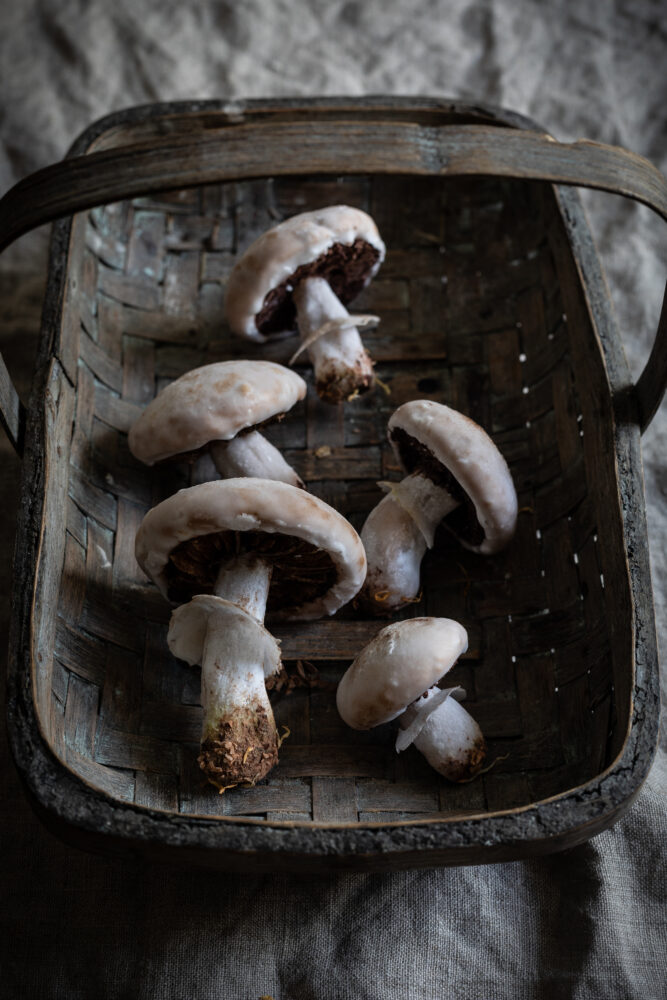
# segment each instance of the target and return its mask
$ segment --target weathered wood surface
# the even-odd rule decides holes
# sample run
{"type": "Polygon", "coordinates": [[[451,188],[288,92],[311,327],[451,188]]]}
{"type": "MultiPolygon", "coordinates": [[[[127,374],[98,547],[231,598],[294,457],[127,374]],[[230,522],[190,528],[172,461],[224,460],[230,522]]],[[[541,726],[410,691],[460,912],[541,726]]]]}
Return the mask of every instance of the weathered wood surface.
{"type": "MultiPolygon", "coordinates": [[[[224,286],[236,252],[278,217],[331,202],[331,180],[310,177],[244,181],[145,197],[94,211],[78,234],[75,269],[69,273],[60,330],[67,330],[66,373],[48,430],[50,453],[59,457],[47,476],[45,522],[51,520],[41,555],[49,595],[58,596],[58,614],[38,603],[31,642],[36,720],[52,752],[89,786],[119,802],[132,802],[143,825],[151,808],[179,814],[184,825],[161,829],[160,839],[188,843],[197,820],[207,816],[258,823],[244,841],[251,850],[273,850],[259,830],[284,822],[304,831],[318,824],[346,826],[354,839],[302,839],[303,849],[353,855],[367,847],[362,824],[419,820],[426,826],[477,815],[437,857],[443,862],[499,858],[487,844],[573,844],[605,826],[623,807],[617,800],[605,815],[588,811],[602,772],[624,748],[634,703],[632,578],[626,562],[609,382],[563,219],[550,187],[506,181],[374,175],[337,180],[336,198],[372,211],[391,243],[386,265],[356,305],[382,314],[373,344],[379,376],[386,386],[341,409],[324,406],[313,392],[268,434],[306,474],[311,488],[359,526],[380,495],[375,479],[399,477],[399,469],[385,441],[386,418],[401,401],[419,397],[449,402],[487,426],[507,458],[519,490],[521,511],[516,538],[507,552],[488,560],[464,551],[442,530],[424,563],[424,599],[399,617],[428,613],[457,617],[470,629],[470,650],[453,672],[488,737],[494,768],[476,782],[458,787],[447,784],[412,750],[396,756],[391,725],[363,734],[348,729],[337,716],[333,691],[350,658],[384,623],[362,619],[352,607],[328,622],[276,627],[291,675],[300,659],[318,667],[320,683],[274,697],[277,722],[291,729],[275,773],[254,789],[218,795],[203,783],[195,762],[200,721],[199,672],[171,658],[164,643],[169,609],[139,570],[132,556],[132,539],[145,509],[180,487],[213,474],[209,464],[146,471],[128,452],[126,431],[133,418],[162,385],[194,365],[240,355],[223,320],[224,286]],[[535,803],[551,795],[564,795],[563,813],[535,803]],[[506,819],[478,819],[499,809],[506,819]]],[[[409,851],[421,841],[398,825],[391,834],[393,851],[409,851]]],[[[263,357],[261,346],[242,344],[245,356],[263,357]]]]}
{"type": "MultiPolygon", "coordinates": [[[[38,225],[81,210],[140,195],[234,179],[295,173],[398,173],[421,176],[505,176],[590,187],[625,195],[649,206],[667,221],[667,184],[661,173],[647,160],[626,150],[584,140],[571,144],[559,144],[546,135],[482,125],[436,126],[403,121],[365,122],[363,129],[348,121],[325,121],[315,131],[307,124],[291,121],[253,122],[204,131],[186,131],[74,157],[44,169],[19,182],[0,201],[0,251],[19,236],[38,225]]],[[[145,308],[152,268],[160,268],[160,258],[154,259],[154,246],[163,246],[164,219],[154,211],[131,238],[124,277],[101,262],[117,260],[119,242],[94,234],[88,243],[98,250],[102,272],[99,289],[127,305],[140,303],[145,308]]],[[[165,244],[168,249],[192,250],[188,258],[182,256],[172,282],[166,274],[165,286],[179,282],[163,300],[166,314],[178,312],[175,295],[189,302],[200,265],[194,249],[198,232],[211,241],[210,222],[202,214],[183,229],[173,229],[165,244]]],[[[637,386],[637,412],[642,431],[647,426],[663,396],[667,379],[667,310],[663,308],[653,350],[637,386]]],[[[0,414],[13,442],[19,443],[20,403],[2,363],[0,370],[0,414]]],[[[215,242],[220,243],[221,226],[217,225],[215,242]]],[[[394,352],[403,346],[393,337],[394,352]]],[[[370,309],[379,307],[371,296],[370,309]]],[[[207,261],[205,273],[212,274],[207,261]]]]}
{"type": "MultiPolygon", "coordinates": [[[[612,609],[606,605],[594,536],[601,522],[595,501],[589,531],[575,539],[568,519],[589,497],[593,482],[613,488],[610,442],[594,428],[594,402],[605,395],[604,372],[593,341],[582,358],[570,330],[586,328],[585,310],[574,289],[559,293],[557,277],[573,286],[565,237],[546,189],[491,181],[475,182],[376,176],[360,185],[356,177],[336,184],[338,196],[372,210],[392,235],[386,268],[358,300],[359,309],[376,309],[383,317],[371,348],[378,347],[377,371],[386,386],[343,408],[326,405],[312,392],[278,427],[266,430],[318,495],[340,509],[358,527],[380,495],[375,480],[401,474],[385,438],[387,418],[398,404],[418,396],[451,402],[496,433],[514,472],[523,512],[512,548],[490,561],[465,552],[443,531],[424,565],[422,602],[401,616],[424,613],[457,617],[469,628],[470,648],[454,671],[500,762],[474,788],[474,807],[458,792],[457,809],[525,805],[538,795],[542,778],[576,759],[582,781],[593,776],[604,753],[586,715],[602,711],[611,727],[611,701],[621,729],[631,704],[627,684],[617,677],[613,699],[611,663],[631,660],[631,631],[621,629],[616,653],[609,647],[612,609]],[[582,392],[575,372],[585,363],[592,391],[582,392]],[[546,306],[558,293],[569,296],[554,317],[546,306]],[[394,343],[417,344],[408,360],[394,343]],[[552,275],[553,285],[543,286],[542,271],[552,275]]],[[[331,199],[328,182],[276,180],[222,188],[213,213],[206,217],[203,192],[131,205],[121,226],[97,210],[81,265],[89,308],[80,320],[77,406],[71,443],[70,493],[85,522],[66,538],[56,642],[61,666],[56,682],[38,681],[41,698],[61,700],[64,710],[49,717],[63,729],[57,744],[88,754],[95,765],[131,778],[136,803],[147,806],[175,798],[182,814],[311,815],[313,820],[352,822],[361,814],[432,815],[448,809],[447,786],[414,752],[395,756],[390,727],[361,735],[345,727],[335,710],[334,687],[346,665],[384,623],[360,619],[352,607],[331,621],[275,625],[289,673],[296,676],[296,660],[306,660],[318,667],[322,686],[277,697],[276,718],[293,733],[282,749],[279,769],[249,797],[234,790],[221,800],[203,783],[194,763],[201,720],[197,672],[173,661],[163,640],[170,610],[133,560],[133,538],[145,509],[180,486],[214,474],[209,465],[147,471],[129,455],[125,434],[147,400],[176,374],[213,357],[262,356],[264,348],[231,339],[222,315],[225,280],[234,259],[229,247],[251,239],[272,221],[277,203],[286,215],[331,199]],[[110,267],[91,248],[108,253],[110,234],[127,248],[110,267]],[[303,799],[286,780],[306,781],[313,794],[303,799]],[[94,728],[89,734],[81,714],[92,704],[94,728]],[[211,250],[211,234],[225,231],[219,250],[211,250]],[[63,678],[71,672],[77,682],[68,690],[63,678]]],[[[617,514],[604,529],[622,559],[622,526],[617,514]]],[[[64,312],[78,314],[80,298],[69,298],[64,312]]]]}
{"type": "Polygon", "coordinates": [[[542,134],[478,125],[437,127],[405,122],[364,122],[363,127],[348,121],[326,121],[313,130],[311,123],[283,122],[240,124],[202,133],[171,134],[159,140],[96,152],[41,169],[18,183],[0,202],[0,249],[35,225],[101,204],[155,192],[238,179],[293,174],[350,173],[503,176],[573,184],[621,193],[650,206],[667,220],[667,188],[661,174],[649,161],[628,151],[583,139],[571,144],[559,144],[542,134]]]}
{"type": "Polygon", "coordinates": [[[0,354],[0,422],[8,436],[11,443],[19,455],[22,455],[25,423],[25,410],[12,381],[3,359],[0,354]]]}

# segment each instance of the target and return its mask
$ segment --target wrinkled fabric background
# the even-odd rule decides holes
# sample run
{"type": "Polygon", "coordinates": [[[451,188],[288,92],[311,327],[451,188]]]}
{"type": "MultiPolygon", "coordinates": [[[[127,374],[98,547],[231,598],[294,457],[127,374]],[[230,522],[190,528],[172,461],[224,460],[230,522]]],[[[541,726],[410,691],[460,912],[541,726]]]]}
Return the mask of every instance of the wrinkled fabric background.
{"type": "MultiPolygon", "coordinates": [[[[667,760],[662,749],[635,806],[619,824],[580,848],[541,860],[476,868],[301,880],[285,876],[246,878],[143,868],[67,849],[45,832],[28,809],[3,742],[1,768],[3,776],[0,993],[7,998],[179,998],[363,1000],[454,998],[661,998],[667,996],[665,886],[667,760]]],[[[62,157],[75,137],[93,120],[123,106],[172,99],[387,93],[445,95],[504,105],[534,118],[559,139],[587,138],[624,145],[667,169],[666,106],[667,12],[658,0],[603,0],[596,4],[523,0],[415,0],[411,3],[347,0],[176,3],[172,0],[28,0],[0,5],[0,188],[4,191],[23,175],[62,157]]],[[[648,211],[596,193],[585,197],[634,375],[639,374],[657,323],[667,263],[665,233],[648,211]]],[[[26,400],[47,263],[47,231],[24,238],[0,258],[1,349],[26,400]]],[[[667,506],[667,406],[663,406],[643,441],[654,591],[659,641],[667,652],[667,506]]],[[[4,658],[11,588],[10,560],[20,468],[5,440],[0,445],[0,628],[4,658]]]]}

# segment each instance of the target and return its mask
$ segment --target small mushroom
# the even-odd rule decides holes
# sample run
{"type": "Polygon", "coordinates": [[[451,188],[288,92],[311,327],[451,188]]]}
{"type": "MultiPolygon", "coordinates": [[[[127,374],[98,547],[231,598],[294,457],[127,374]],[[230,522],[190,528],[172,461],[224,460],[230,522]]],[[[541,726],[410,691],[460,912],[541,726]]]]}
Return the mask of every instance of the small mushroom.
{"type": "Polygon", "coordinates": [[[190,664],[202,665],[202,701],[204,712],[200,765],[209,781],[220,789],[261,779],[277,762],[279,739],[264,680],[281,668],[277,643],[263,625],[265,612],[291,620],[316,618],[332,614],[358,592],[367,568],[362,544],[353,527],[326,503],[289,484],[261,479],[231,479],[206,483],[179,491],[148,512],[140,526],[135,547],[137,561],[168,600],[184,604],[172,614],[168,635],[170,650],[190,664]]]}
{"type": "Polygon", "coordinates": [[[466,693],[461,687],[442,689],[437,684],[453,666],[468,646],[467,632],[457,621],[441,618],[415,618],[386,626],[363,649],[341,679],[336,697],[339,714],[348,725],[357,730],[366,730],[398,718],[400,728],[395,748],[399,753],[413,743],[433,768],[451,781],[457,782],[469,780],[479,772],[486,754],[485,740],[477,723],[458,701],[466,693]]]}
{"type": "Polygon", "coordinates": [[[278,364],[266,361],[243,360],[214,363],[189,371],[164,388],[147,406],[130,430],[128,441],[132,455],[148,465],[169,459],[190,459],[207,447],[216,467],[223,477],[248,476],[282,481],[303,488],[303,483],[278,450],[255,427],[281,416],[306,395],[306,384],[298,374],[278,364]]]}
{"type": "Polygon", "coordinates": [[[317,393],[327,402],[337,403],[369,389],[374,379],[372,363],[361,341],[357,326],[376,321],[376,317],[350,316],[345,306],[368,284],[379,268],[385,256],[385,246],[372,219],[365,213],[349,206],[337,205],[292,217],[264,233],[244,253],[232,270],[226,291],[226,313],[232,331],[240,336],[260,342],[297,330],[314,366],[317,393]]]}
{"type": "Polygon", "coordinates": [[[464,415],[442,404],[417,399],[400,406],[391,417],[388,426],[388,436],[396,455],[408,474],[400,483],[379,483],[388,493],[370,513],[361,531],[368,562],[368,573],[360,600],[373,614],[387,614],[413,600],[419,592],[421,561],[427,549],[433,546],[436,529],[442,520],[465,547],[480,554],[494,554],[508,544],[515,530],[518,506],[515,488],[505,460],[491,439],[481,427],[464,415]]]}

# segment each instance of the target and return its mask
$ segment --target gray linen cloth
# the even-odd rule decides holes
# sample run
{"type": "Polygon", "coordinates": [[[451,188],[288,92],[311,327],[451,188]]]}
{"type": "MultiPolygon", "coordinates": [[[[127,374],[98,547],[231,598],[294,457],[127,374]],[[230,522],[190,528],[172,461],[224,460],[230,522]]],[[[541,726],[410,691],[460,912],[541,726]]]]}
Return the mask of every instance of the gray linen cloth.
{"type": "MultiPolygon", "coordinates": [[[[280,875],[248,878],[145,868],[80,853],[55,841],[31,815],[3,744],[2,958],[0,995],[10,998],[253,998],[340,1000],[427,998],[637,998],[653,1000],[667,996],[665,893],[665,801],[667,762],[662,748],[636,805],[616,826],[578,849],[544,859],[484,867],[302,880],[280,875]]],[[[29,0],[0,6],[0,42],[3,106],[0,124],[0,187],[4,190],[26,173],[61,158],[76,135],[94,119],[120,107],[159,100],[300,95],[396,93],[462,97],[502,105],[530,115],[563,141],[584,137],[627,146],[665,168],[665,78],[667,13],[657,0],[540,3],[535,0],[415,0],[411,3],[347,0],[216,2],[29,0]]],[[[656,326],[665,275],[664,232],[649,212],[605,195],[585,196],[633,370],[638,375],[656,326]]],[[[23,239],[0,259],[2,351],[26,399],[45,275],[47,232],[23,239]]],[[[666,406],[643,437],[657,632],[664,641],[667,613],[666,406]]],[[[2,649],[6,647],[11,579],[9,567],[20,467],[3,440],[0,539],[2,649]]]]}

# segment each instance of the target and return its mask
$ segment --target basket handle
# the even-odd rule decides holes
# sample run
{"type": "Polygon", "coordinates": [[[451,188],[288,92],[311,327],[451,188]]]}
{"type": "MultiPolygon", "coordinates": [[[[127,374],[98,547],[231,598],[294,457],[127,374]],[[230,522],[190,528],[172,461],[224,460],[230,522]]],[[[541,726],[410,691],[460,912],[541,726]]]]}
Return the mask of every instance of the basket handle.
{"type": "MultiPolygon", "coordinates": [[[[172,134],[70,158],[36,172],[19,182],[0,201],[0,251],[22,234],[43,223],[105,203],[172,189],[245,178],[298,173],[303,174],[400,173],[449,176],[464,175],[512,177],[594,188],[620,194],[645,204],[667,221],[667,181],[648,160],[620,148],[583,140],[570,144],[557,143],[544,133],[488,125],[430,126],[404,121],[326,121],[317,122],[263,121],[172,134]]],[[[642,433],[649,424],[663,396],[667,382],[667,293],[651,354],[634,388],[638,424],[642,433]]],[[[3,363],[0,372],[0,412],[16,450],[21,450],[23,409],[3,363]]]]}

